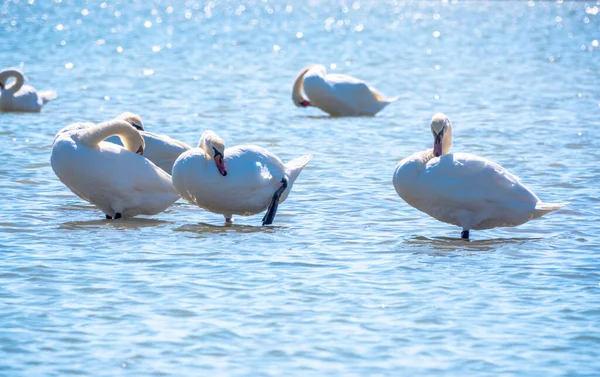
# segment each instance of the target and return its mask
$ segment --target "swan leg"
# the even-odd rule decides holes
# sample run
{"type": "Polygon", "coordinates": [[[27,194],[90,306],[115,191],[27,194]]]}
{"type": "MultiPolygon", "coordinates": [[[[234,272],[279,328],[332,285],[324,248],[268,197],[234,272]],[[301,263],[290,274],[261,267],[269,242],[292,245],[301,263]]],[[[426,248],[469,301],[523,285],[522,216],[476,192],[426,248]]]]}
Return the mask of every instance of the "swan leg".
{"type": "Polygon", "coordinates": [[[469,230],[463,230],[461,233],[461,238],[467,240],[469,239],[469,230]]]}
{"type": "Polygon", "coordinates": [[[114,219],[120,219],[122,217],[121,213],[117,213],[119,212],[115,213],[114,219]]]}
{"type": "Polygon", "coordinates": [[[274,194],[270,204],[265,215],[262,220],[262,225],[268,225],[272,224],[276,214],[281,194],[283,193],[288,186],[288,181],[286,177],[281,180],[282,185],[274,194]]]}
{"type": "Polygon", "coordinates": [[[233,216],[231,215],[229,216],[225,216],[224,215],[226,224],[232,224],[233,222],[233,216]]]}
{"type": "Polygon", "coordinates": [[[105,213],[105,217],[107,220],[112,219],[112,217],[106,214],[105,213]]]}

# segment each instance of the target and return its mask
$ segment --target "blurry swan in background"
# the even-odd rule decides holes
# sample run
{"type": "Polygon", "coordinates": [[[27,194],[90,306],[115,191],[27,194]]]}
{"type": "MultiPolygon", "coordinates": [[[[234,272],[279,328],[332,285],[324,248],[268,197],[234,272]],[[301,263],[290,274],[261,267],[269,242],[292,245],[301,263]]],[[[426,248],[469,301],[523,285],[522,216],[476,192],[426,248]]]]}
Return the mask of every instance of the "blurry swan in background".
{"type": "Polygon", "coordinates": [[[321,65],[310,65],[302,70],[297,77],[292,90],[292,97],[294,104],[298,107],[314,106],[334,116],[372,116],[397,99],[397,97],[388,99],[363,81],[347,75],[339,74],[327,74],[325,67],[321,65]],[[302,90],[303,90],[308,98],[303,97],[302,90]]]}
{"type": "Polygon", "coordinates": [[[14,67],[0,71],[0,111],[11,112],[40,112],[43,106],[48,102],[56,98],[57,94],[52,90],[37,92],[32,86],[24,85],[24,76],[22,72],[14,67]],[[11,85],[7,85],[10,78],[14,78],[15,82],[11,85]]]}
{"type": "Polygon", "coordinates": [[[287,198],[295,181],[313,155],[309,154],[293,160],[285,164],[276,156],[265,149],[254,145],[241,145],[225,149],[223,140],[213,131],[207,130],[202,134],[198,147],[186,152],[179,157],[173,168],[173,183],[182,198],[211,212],[222,214],[228,223],[232,221],[233,214],[248,216],[267,210],[262,220],[263,225],[272,224],[279,204],[287,198]]]}
{"type": "MultiPolygon", "coordinates": [[[[145,131],[141,117],[135,114],[129,112],[125,112],[116,118],[127,122],[140,131],[145,142],[144,157],[150,160],[156,165],[171,175],[173,165],[176,159],[184,152],[192,148],[185,143],[172,138],[166,135],[161,135],[145,131]]],[[[120,138],[115,135],[105,140],[119,145],[123,145],[120,138]]]]}
{"type": "Polygon", "coordinates": [[[52,149],[51,166],[61,182],[81,198],[93,204],[106,214],[106,219],[137,216],[138,214],[153,215],[164,210],[179,198],[172,184],[171,176],[142,156],[144,149],[144,140],[138,130],[123,120],[113,120],[96,125],[89,123],[76,123],[63,128],[56,136],[52,149]],[[104,141],[108,136],[116,135],[121,138],[124,147],[104,141]]]}
{"type": "Polygon", "coordinates": [[[498,164],[468,153],[449,153],[452,145],[452,124],[446,115],[439,113],[433,116],[431,123],[431,131],[434,137],[434,149],[418,152],[402,160],[396,168],[393,179],[394,186],[399,196],[410,205],[440,221],[463,227],[461,238],[469,239],[469,230],[473,229],[477,230],[498,227],[516,226],[561,208],[568,203],[544,203],[515,176],[498,164]]]}

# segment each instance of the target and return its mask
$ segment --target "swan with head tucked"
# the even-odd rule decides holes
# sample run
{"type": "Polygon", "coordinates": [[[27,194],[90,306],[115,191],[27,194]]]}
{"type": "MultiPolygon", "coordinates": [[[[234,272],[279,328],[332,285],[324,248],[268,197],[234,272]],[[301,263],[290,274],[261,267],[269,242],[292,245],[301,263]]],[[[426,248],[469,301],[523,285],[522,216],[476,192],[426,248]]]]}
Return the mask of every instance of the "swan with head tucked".
{"type": "MultiPolygon", "coordinates": [[[[125,112],[116,118],[128,122],[139,131],[145,141],[144,156],[166,172],[171,174],[173,165],[176,159],[184,152],[192,148],[185,143],[167,136],[153,133],[145,131],[143,122],[140,116],[129,112],[125,112]]],[[[122,146],[121,139],[115,135],[105,140],[122,146]]]]}
{"type": "Polygon", "coordinates": [[[144,149],[144,140],[138,130],[123,120],[112,120],[98,125],[91,123],[77,123],[67,126],[57,133],[52,149],[51,166],[61,182],[81,198],[93,204],[106,214],[106,218],[132,217],[140,214],[153,215],[164,210],[176,201],[179,197],[172,183],[170,175],[142,156],[144,149]],[[124,147],[104,141],[108,136],[116,135],[121,138],[124,147]]]}
{"type": "Polygon", "coordinates": [[[227,222],[231,222],[234,214],[248,216],[267,210],[262,221],[263,225],[272,224],[279,203],[284,202],[290,192],[295,181],[313,155],[309,154],[293,160],[285,164],[276,156],[263,148],[251,145],[241,145],[225,149],[223,140],[213,131],[207,130],[202,134],[198,147],[184,153],[176,161],[173,168],[173,183],[182,198],[211,212],[222,214],[227,222]]]}
{"type": "Polygon", "coordinates": [[[56,98],[56,92],[52,90],[38,92],[32,87],[28,85],[24,85],[24,76],[22,72],[14,67],[0,71],[0,111],[29,112],[40,112],[43,106],[48,102],[56,98]],[[14,78],[15,82],[11,85],[7,85],[10,78],[14,78]]]}
{"type": "Polygon", "coordinates": [[[462,227],[461,238],[468,239],[470,229],[477,230],[516,226],[561,208],[568,203],[544,203],[515,176],[498,164],[477,156],[465,153],[450,153],[452,142],[452,124],[446,115],[439,113],[432,116],[431,129],[434,139],[433,149],[416,153],[402,160],[396,168],[393,179],[394,186],[399,196],[410,205],[440,221],[456,225],[462,227]]]}
{"type": "Polygon", "coordinates": [[[398,98],[387,99],[375,89],[359,79],[344,74],[327,74],[325,67],[321,65],[312,65],[303,69],[296,78],[292,91],[292,97],[294,104],[298,107],[314,106],[333,116],[372,116],[398,98]],[[303,90],[308,98],[303,97],[303,90]]]}

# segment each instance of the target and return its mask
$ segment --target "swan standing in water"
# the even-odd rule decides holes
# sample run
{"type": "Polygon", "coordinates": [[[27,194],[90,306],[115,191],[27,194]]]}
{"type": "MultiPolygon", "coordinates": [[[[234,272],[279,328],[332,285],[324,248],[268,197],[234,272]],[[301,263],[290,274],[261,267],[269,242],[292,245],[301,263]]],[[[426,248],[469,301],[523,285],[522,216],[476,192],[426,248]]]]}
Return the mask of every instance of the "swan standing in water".
{"type": "Polygon", "coordinates": [[[187,151],[178,158],[173,168],[173,183],[182,198],[209,211],[222,214],[227,222],[231,222],[233,214],[248,216],[267,210],[262,220],[263,225],[271,224],[276,214],[278,204],[287,198],[297,177],[311,158],[311,153],[284,164],[277,156],[260,147],[251,145],[242,145],[224,149],[224,140],[208,129],[202,135],[197,148],[187,151]]]}
{"type": "Polygon", "coordinates": [[[394,186],[399,196],[410,205],[440,221],[456,225],[462,227],[461,239],[468,239],[470,229],[478,230],[499,227],[516,226],[561,208],[568,203],[544,203],[516,177],[501,166],[484,158],[465,153],[449,153],[452,145],[452,125],[448,117],[439,113],[433,116],[430,127],[434,137],[434,149],[418,152],[402,160],[396,168],[393,179],[394,186]]]}
{"type": "Polygon", "coordinates": [[[38,92],[32,87],[24,84],[24,77],[21,70],[11,68],[0,71],[0,111],[29,112],[40,112],[43,106],[48,102],[56,98],[56,92],[52,90],[38,92]],[[9,78],[15,78],[15,83],[7,87],[7,85],[9,78]]]}
{"type": "MultiPolygon", "coordinates": [[[[160,135],[145,131],[142,119],[137,115],[129,112],[125,112],[116,118],[127,122],[140,131],[145,143],[144,156],[166,172],[171,174],[173,165],[176,159],[184,152],[191,149],[189,145],[165,135],[160,135]]],[[[114,136],[105,140],[119,145],[123,145],[119,137],[114,136]]]]}
{"type": "Polygon", "coordinates": [[[296,78],[292,92],[293,103],[298,107],[314,106],[334,116],[372,116],[398,98],[387,99],[383,95],[363,81],[347,75],[339,74],[327,74],[325,67],[321,65],[312,65],[303,69],[296,78]],[[308,98],[303,97],[302,90],[306,93],[308,98]]]}
{"type": "Polygon", "coordinates": [[[135,216],[139,214],[153,215],[166,209],[179,198],[169,175],[141,155],[144,151],[144,140],[138,131],[127,122],[120,120],[113,120],[96,125],[89,123],[75,123],[64,128],[56,135],[51,156],[51,166],[61,182],[81,198],[93,204],[105,213],[107,219],[135,216]],[[103,140],[113,135],[121,137],[124,147],[103,140]]]}

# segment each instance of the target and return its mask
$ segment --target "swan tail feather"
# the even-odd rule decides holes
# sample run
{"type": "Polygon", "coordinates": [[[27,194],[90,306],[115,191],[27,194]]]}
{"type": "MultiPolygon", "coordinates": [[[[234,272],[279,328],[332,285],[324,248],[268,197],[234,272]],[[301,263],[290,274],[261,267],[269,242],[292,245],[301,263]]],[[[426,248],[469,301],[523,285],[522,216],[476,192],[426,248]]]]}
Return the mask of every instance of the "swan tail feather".
{"type": "Polygon", "coordinates": [[[543,202],[539,201],[541,202],[536,203],[535,210],[534,214],[535,218],[540,217],[544,215],[557,210],[569,204],[568,202],[560,203],[549,203],[543,202]]]}
{"type": "Polygon", "coordinates": [[[45,104],[50,101],[55,99],[57,96],[57,95],[56,91],[52,90],[47,90],[49,91],[44,91],[39,93],[39,97],[41,98],[43,104],[45,104]]]}
{"type": "Polygon", "coordinates": [[[313,156],[312,154],[308,154],[301,157],[292,160],[285,164],[285,168],[291,182],[293,183],[299,175],[300,173],[312,158],[313,156]]]}

